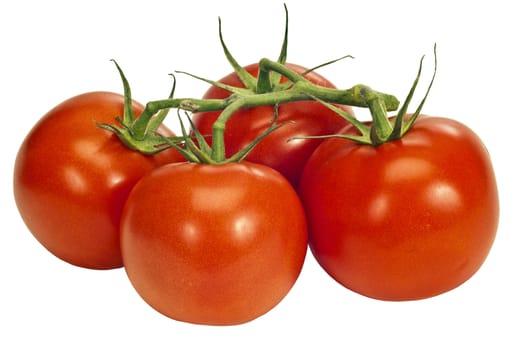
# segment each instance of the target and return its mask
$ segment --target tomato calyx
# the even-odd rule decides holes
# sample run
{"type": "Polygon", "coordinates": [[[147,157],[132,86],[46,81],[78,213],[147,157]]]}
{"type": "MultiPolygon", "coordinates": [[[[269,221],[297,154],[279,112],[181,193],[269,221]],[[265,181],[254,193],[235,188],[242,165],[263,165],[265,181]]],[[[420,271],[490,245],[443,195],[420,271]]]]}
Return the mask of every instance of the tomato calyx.
{"type": "Polygon", "coordinates": [[[350,55],[346,55],[340,58],[329,61],[307,70],[300,74],[296,73],[284,65],[287,59],[288,35],[288,10],[286,4],[284,4],[285,14],[285,24],[284,37],[279,55],[276,61],[280,66],[280,70],[271,69],[270,65],[260,62],[258,75],[257,78],[251,74],[241,65],[237,61],[233,56],[227,47],[223,38],[221,23],[221,19],[219,19],[219,35],[221,46],[228,61],[245,87],[244,89],[230,86],[217,82],[203,79],[208,83],[226,90],[232,93],[249,94],[262,94],[270,92],[284,91],[292,88],[296,80],[306,80],[304,76],[317,69],[334,63],[346,58],[354,58],[350,55]],[[293,80],[288,76],[294,76],[293,80]],[[287,78],[288,80],[282,79],[287,78]]]}
{"type": "MultiPolygon", "coordinates": [[[[148,155],[156,154],[171,147],[169,143],[176,143],[182,141],[184,138],[176,137],[170,137],[167,139],[156,132],[166,117],[169,111],[168,109],[160,110],[156,113],[152,114],[149,118],[135,118],[133,113],[131,92],[130,85],[122,70],[116,61],[112,60],[116,66],[120,75],[124,89],[124,105],[123,118],[117,116],[115,120],[117,124],[101,123],[97,123],[98,127],[112,132],[129,148],[148,155]]],[[[176,82],[173,74],[173,85],[168,98],[172,98],[174,93],[176,82]]]]}
{"type": "Polygon", "coordinates": [[[186,113],[187,118],[191,127],[192,133],[188,132],[184,125],[183,121],[180,115],[180,110],[178,110],[178,117],[183,139],[183,143],[176,143],[168,138],[164,138],[165,142],[182,154],[189,162],[204,164],[224,164],[236,162],[240,162],[245,159],[252,149],[269,134],[289,123],[287,122],[277,124],[278,116],[278,105],[274,105],[274,116],[271,123],[267,129],[244,148],[240,150],[228,158],[219,156],[225,153],[224,142],[219,142],[213,141],[213,147],[209,146],[205,136],[201,134],[194,124],[190,116],[186,113]],[[224,148],[221,150],[217,150],[218,145],[224,148]]]}
{"type": "MultiPolygon", "coordinates": [[[[190,160],[217,163],[229,162],[244,158],[244,151],[237,156],[227,159],[225,155],[224,134],[226,123],[237,110],[263,106],[274,106],[276,110],[279,105],[290,102],[319,100],[325,103],[368,108],[377,104],[369,103],[376,100],[384,112],[397,110],[399,102],[395,96],[376,91],[365,85],[359,84],[347,89],[338,89],[319,86],[308,80],[303,76],[315,69],[351,56],[346,56],[323,64],[299,74],[286,66],[288,35],[288,13],[285,5],[286,19],[285,33],[281,51],[276,62],[263,57],[259,62],[258,78],[252,75],[235,60],[225,44],[221,29],[221,19],[219,23],[219,32],[223,50],[229,62],[246,88],[234,87],[180,71],[175,72],[189,75],[230,92],[230,96],[223,99],[174,98],[174,86],[167,99],[148,102],[140,115],[135,120],[127,107],[123,119],[116,118],[118,125],[101,124],[98,126],[114,132],[129,148],[148,154],[155,153],[173,146],[179,142],[185,143],[186,148],[179,144],[176,148],[180,150],[195,146],[199,151],[193,150],[190,160]],[[157,133],[158,128],[170,109],[174,108],[191,113],[198,112],[221,111],[212,129],[212,146],[206,146],[197,140],[186,137],[166,139],[157,133]]],[[[125,97],[130,100],[130,87],[120,67],[117,64],[124,85],[125,97]]],[[[261,140],[255,140],[245,150],[245,155],[261,140]]],[[[267,131],[272,132],[276,126],[272,125],[267,131]]]]}
{"type": "MultiPolygon", "coordinates": [[[[390,121],[381,101],[377,107],[369,106],[374,122],[371,128],[371,140],[375,146],[383,143],[396,140],[401,138],[410,130],[418,116],[419,116],[432,87],[437,71],[437,63],[436,44],[434,44],[434,69],[432,77],[424,96],[413,114],[407,119],[406,117],[408,108],[420,79],[422,71],[424,56],[421,58],[417,74],[409,92],[404,102],[400,108],[396,116],[390,121]],[[377,132],[382,131],[381,135],[377,132]],[[377,137],[373,136],[374,133],[377,137]]],[[[380,96],[376,96],[376,100],[380,100],[380,96]]]]}
{"type": "Polygon", "coordinates": [[[297,73],[285,66],[287,57],[288,35],[288,10],[284,3],[285,13],[285,28],[284,37],[278,59],[274,62],[264,58],[259,62],[259,71],[257,77],[246,70],[244,66],[240,65],[231,53],[224,41],[222,31],[221,18],[219,18],[219,38],[224,53],[229,63],[244,86],[244,88],[229,85],[208,79],[183,71],[175,71],[178,73],[187,75],[210,84],[214,86],[227,91],[234,95],[242,96],[253,95],[259,95],[272,92],[284,91],[292,88],[297,81],[307,81],[304,77],[308,74],[320,68],[337,62],[346,58],[355,58],[351,55],[347,55],[321,64],[306,70],[300,74],[297,73]]]}
{"type": "Polygon", "coordinates": [[[311,97],[337,113],[357,129],[360,135],[354,135],[340,134],[300,137],[301,138],[341,138],[350,140],[360,144],[376,146],[402,138],[412,127],[417,118],[420,114],[426,100],[434,82],[437,69],[437,64],[436,45],[434,45],[434,71],[430,82],[423,98],[415,111],[407,119],[407,110],[417,87],[422,71],[424,56],[421,58],[417,74],[408,94],[397,114],[393,117],[387,116],[387,102],[383,100],[382,96],[371,89],[362,88],[359,93],[364,101],[366,101],[372,117],[372,123],[364,123],[358,120],[343,110],[315,96],[311,97]]]}
{"type": "MultiPolygon", "coordinates": [[[[363,107],[368,107],[369,95],[380,100],[383,108],[387,111],[398,109],[399,101],[392,95],[374,91],[370,87],[360,84],[356,85],[349,89],[343,90],[318,86],[288,68],[284,64],[264,58],[260,62],[260,69],[269,73],[273,71],[283,74],[293,85],[292,89],[268,92],[260,94],[236,92],[224,99],[208,99],[174,98],[175,80],[168,99],[148,102],[139,116],[135,119],[131,105],[132,101],[130,86],[120,66],[114,61],[123,83],[125,102],[123,118],[115,118],[117,125],[106,123],[98,123],[99,127],[114,132],[127,147],[145,154],[153,154],[173,147],[179,150],[183,149],[181,143],[185,143],[188,147],[197,146],[201,152],[194,150],[193,154],[187,158],[191,161],[198,161],[206,163],[221,163],[242,160],[261,139],[257,139],[250,145],[230,158],[225,158],[224,133],[227,120],[239,109],[261,106],[275,106],[275,115],[277,115],[277,107],[281,104],[295,101],[320,100],[326,103],[342,104],[363,107]],[[188,112],[207,111],[221,111],[220,115],[214,124],[212,134],[213,141],[211,146],[205,145],[186,136],[167,138],[156,132],[172,108],[188,112]]],[[[274,120],[268,131],[269,133],[284,125],[276,125],[274,120]]],[[[185,157],[189,155],[182,152],[185,157]]],[[[262,137],[268,135],[264,133],[262,137]]]]}

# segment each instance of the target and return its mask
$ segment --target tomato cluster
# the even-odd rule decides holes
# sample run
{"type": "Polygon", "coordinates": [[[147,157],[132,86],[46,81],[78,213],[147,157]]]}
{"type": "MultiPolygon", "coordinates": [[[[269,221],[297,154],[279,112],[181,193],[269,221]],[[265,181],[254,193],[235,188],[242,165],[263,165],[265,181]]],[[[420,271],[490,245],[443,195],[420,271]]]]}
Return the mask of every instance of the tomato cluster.
{"type": "Polygon", "coordinates": [[[38,241],[60,259],[83,268],[104,269],[124,267],[130,282],[143,299],[157,311],[173,319],[197,324],[230,325],[248,322],[270,311],[287,295],[301,273],[308,246],[323,270],[348,289],[372,298],[384,300],[413,300],[431,297],[449,291],[469,279],[485,261],[495,237],[499,216],[499,204],[495,175],[487,149],[472,130],[458,121],[416,113],[407,116],[405,109],[412,94],[395,117],[386,117],[387,102],[367,87],[338,91],[327,79],[300,66],[281,62],[248,65],[213,83],[201,100],[168,99],[158,111],[176,107],[194,112],[190,120],[191,130],[176,138],[154,111],[156,103],[145,107],[130,99],[129,87],[120,69],[126,93],[92,92],[70,98],[46,113],[28,134],[18,151],[14,171],[14,195],[21,217],[38,241]],[[365,123],[357,121],[351,106],[368,106],[376,119],[365,123]],[[281,75],[269,79],[267,68],[281,75]],[[320,95],[332,100],[323,102],[320,95]]]}

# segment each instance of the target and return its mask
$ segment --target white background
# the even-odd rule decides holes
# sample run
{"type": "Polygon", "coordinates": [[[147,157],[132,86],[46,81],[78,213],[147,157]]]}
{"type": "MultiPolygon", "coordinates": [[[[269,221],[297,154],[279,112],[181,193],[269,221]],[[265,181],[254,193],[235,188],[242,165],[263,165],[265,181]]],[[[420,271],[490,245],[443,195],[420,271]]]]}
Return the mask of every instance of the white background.
{"type": "MultiPolygon", "coordinates": [[[[174,321],[158,314],[141,300],[126,278],[124,270],[92,271],[71,266],[50,255],[30,234],[19,217],[12,196],[12,168],[16,151],[26,133],[45,112],[66,98],[92,90],[122,91],[120,79],[110,59],[117,59],[132,84],[134,98],[142,102],[167,97],[171,82],[169,73],[180,69],[216,80],[231,71],[218,42],[218,16],[222,17],[224,38],[240,64],[254,63],[263,57],[277,58],[284,29],[283,1],[121,1],[23,1],[0,3],[0,43],[1,153],[0,314],[0,349],[253,349],[308,348],[331,349],[478,349],[522,349],[523,314],[521,199],[523,194],[520,135],[523,125],[521,101],[522,64],[520,11],[516,1],[329,1],[286,0],[290,14],[289,50],[288,61],[310,67],[350,53],[356,57],[319,70],[339,87],[348,88],[360,82],[404,98],[415,75],[421,55],[427,54],[420,92],[425,88],[433,68],[432,44],[438,43],[439,74],[423,112],[458,119],[476,131],[490,150],[497,175],[501,204],[501,219],[496,242],[485,264],[475,276],[457,289],[429,300],[399,303],[375,301],[350,292],[331,280],[308,254],[302,274],[289,295],[272,311],[249,324],[229,327],[197,326],[174,321]]],[[[177,96],[200,97],[208,85],[179,75],[177,96]]]]}

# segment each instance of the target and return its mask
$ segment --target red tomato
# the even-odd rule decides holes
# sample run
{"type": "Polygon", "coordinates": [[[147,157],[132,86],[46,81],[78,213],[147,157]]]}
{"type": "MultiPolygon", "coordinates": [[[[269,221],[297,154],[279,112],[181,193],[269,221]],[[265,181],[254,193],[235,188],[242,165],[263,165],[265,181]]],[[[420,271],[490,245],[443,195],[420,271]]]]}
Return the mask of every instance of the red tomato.
{"type": "Polygon", "coordinates": [[[336,280],[347,288],[373,298],[388,300],[408,300],[426,298],[451,290],[470,278],[482,265],[494,241],[499,217],[499,205],[496,181],[488,152],[476,134],[464,125],[452,120],[436,117],[420,117],[409,132],[401,139],[376,147],[359,145],[351,141],[339,139],[328,139],[312,155],[304,171],[300,189],[309,222],[311,250],[322,267],[336,280]]]}
{"type": "Polygon", "coordinates": [[[293,286],[302,269],[307,247],[306,221],[302,205],[295,191],[282,175],[269,167],[248,162],[217,165],[206,165],[190,163],[166,165],[155,170],[140,180],[129,196],[122,217],[121,237],[124,265],[131,282],[141,297],[156,310],[170,318],[195,324],[226,325],[239,324],[255,319],[277,305],[293,286]]]}
{"type": "MultiPolygon", "coordinates": [[[[20,213],[28,228],[40,243],[56,256],[74,265],[96,269],[120,268],[122,264],[119,242],[119,226],[120,216],[127,196],[134,184],[143,176],[158,165],[183,159],[176,152],[169,150],[153,156],[146,156],[125,147],[115,135],[96,126],[95,122],[114,123],[114,117],[123,115],[124,97],[118,94],[107,92],[92,92],[76,96],[63,102],[48,112],[34,127],[26,137],[19,150],[14,169],[14,195],[20,213]]],[[[136,102],[132,105],[137,114],[144,108],[136,102]]],[[[166,135],[171,133],[166,129],[162,129],[166,135]]]]}
{"type": "MultiPolygon", "coordinates": [[[[323,135],[337,132],[341,128],[346,125],[346,121],[336,113],[317,102],[307,101],[299,101],[279,105],[278,122],[294,121],[273,132],[255,147],[246,158],[250,161],[267,165],[279,171],[297,188],[302,171],[309,156],[322,141],[318,139],[298,140],[289,141],[290,138],[297,136],[323,135]]],[[[244,148],[258,136],[268,129],[274,115],[274,106],[263,106],[238,111],[227,123],[225,134],[226,155],[229,157],[244,148]]],[[[211,134],[213,123],[222,111],[197,113],[193,115],[194,124],[203,135],[211,134]]],[[[319,86],[334,88],[333,84],[317,73],[311,72],[304,76],[310,81],[319,86]]],[[[203,99],[226,98],[231,93],[213,86],[204,94],[203,99]]],[[[237,87],[244,87],[235,72],[231,73],[219,81],[225,84],[237,87]]],[[[258,71],[258,64],[252,64],[244,68],[251,74],[257,77],[258,71]]],[[[303,73],[306,69],[300,66],[292,64],[286,65],[297,73],[303,73]]],[[[347,111],[352,114],[352,109],[348,106],[341,106],[347,111]]]]}

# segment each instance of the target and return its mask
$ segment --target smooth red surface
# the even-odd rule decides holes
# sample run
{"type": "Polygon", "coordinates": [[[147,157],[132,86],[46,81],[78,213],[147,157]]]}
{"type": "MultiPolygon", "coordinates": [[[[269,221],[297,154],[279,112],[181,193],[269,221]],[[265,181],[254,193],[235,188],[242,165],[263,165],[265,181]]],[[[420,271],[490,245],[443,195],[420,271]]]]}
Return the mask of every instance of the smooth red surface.
{"type": "MultiPolygon", "coordinates": [[[[74,265],[96,269],[120,268],[122,264],[119,241],[119,228],[120,216],[127,196],[134,184],[143,176],[161,164],[182,160],[181,156],[173,150],[166,151],[154,156],[146,156],[127,148],[110,132],[97,127],[95,122],[115,123],[115,116],[123,116],[123,96],[109,92],[90,92],[73,97],[58,105],[41,118],[25,138],[18,151],[14,171],[14,196],[20,213],[28,228],[41,244],[58,257],[74,265]]],[[[137,115],[144,107],[134,102],[134,110],[137,115]]],[[[165,128],[161,130],[167,135],[173,134],[165,128]]]]}
{"type": "Polygon", "coordinates": [[[431,117],[420,117],[411,130],[402,139],[376,147],[359,145],[347,140],[331,139],[322,144],[311,157],[304,171],[300,188],[309,222],[311,250],[322,267],[338,282],[350,289],[373,298],[389,300],[405,300],[427,298],[453,289],[471,277],[480,267],[486,258],[495,238],[499,217],[499,205],[496,181],[489,154],[479,138],[467,127],[450,119],[431,117]]]}
{"type": "Polygon", "coordinates": [[[131,192],[122,217],[122,250],[125,268],[132,284],[145,301],[162,314],[174,319],[197,324],[224,325],[240,324],[255,319],[277,305],[293,286],[301,271],[307,248],[306,220],[301,202],[292,187],[281,174],[265,166],[248,162],[221,165],[173,164],[159,168],[143,178],[131,192]]]}

